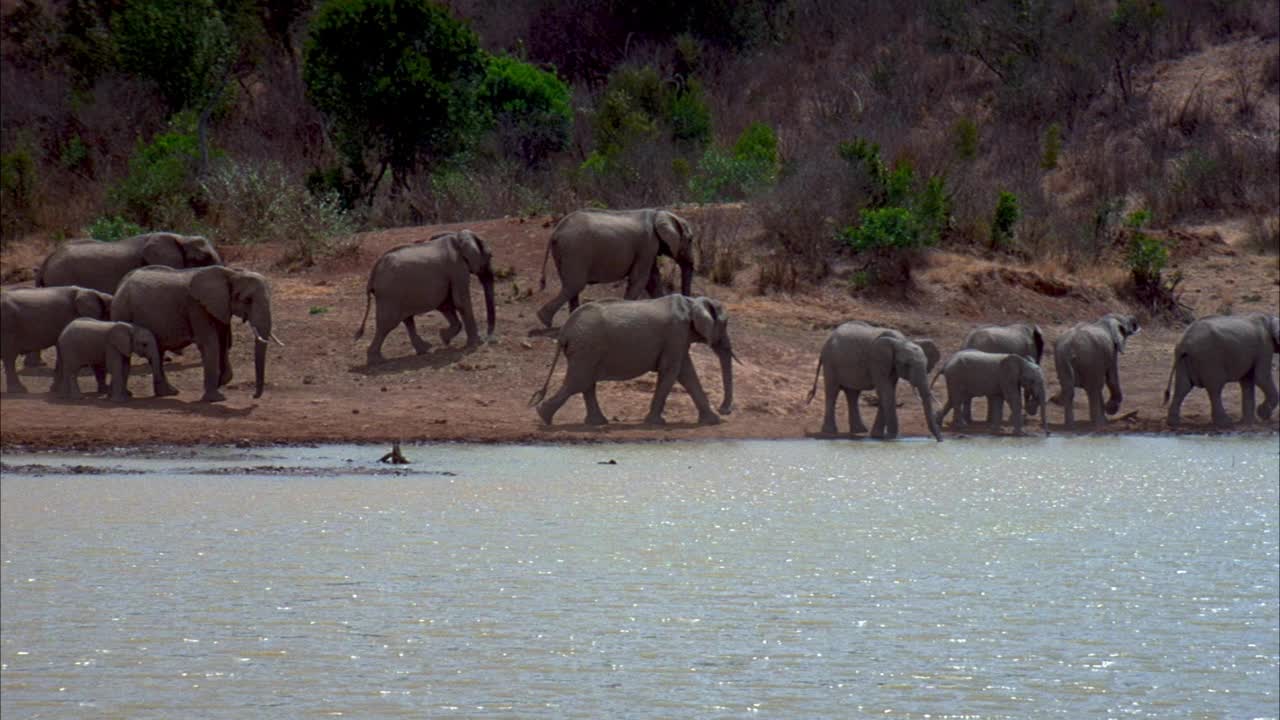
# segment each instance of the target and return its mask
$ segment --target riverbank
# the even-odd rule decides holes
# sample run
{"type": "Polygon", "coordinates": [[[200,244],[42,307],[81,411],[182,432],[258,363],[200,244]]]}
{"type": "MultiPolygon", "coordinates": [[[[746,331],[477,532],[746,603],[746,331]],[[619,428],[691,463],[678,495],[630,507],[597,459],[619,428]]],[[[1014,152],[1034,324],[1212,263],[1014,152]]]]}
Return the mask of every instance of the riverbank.
{"type": "MultiPolygon", "coordinates": [[[[382,231],[358,236],[350,252],[302,272],[281,272],[279,247],[220,247],[229,264],[261,271],[271,279],[276,332],[287,346],[269,350],[266,392],[252,399],[252,335],[237,322],[231,360],[237,374],[221,404],[198,403],[202,373],[197,349],[190,347],[168,369],[180,396],[152,399],[149,375],[137,364],[129,384],[135,398],[120,406],[95,397],[76,403],[53,401],[45,392],[51,379],[51,367],[21,371],[32,395],[0,394],[0,447],[38,449],[157,445],[434,441],[568,443],[669,440],[802,438],[821,428],[821,394],[809,405],[803,401],[813,383],[818,352],[831,327],[855,318],[934,338],[946,355],[958,349],[966,332],[976,324],[1037,321],[1051,340],[1075,323],[1113,311],[1132,311],[1112,288],[1117,271],[1096,270],[1076,276],[1048,263],[1027,266],[948,252],[933,252],[915,274],[915,287],[905,302],[852,295],[840,268],[823,284],[790,294],[756,294],[757,253],[743,238],[743,266],[728,287],[697,277],[694,292],[721,298],[731,311],[730,332],[742,364],[735,368],[735,411],[718,426],[697,426],[694,406],[677,386],[668,404],[665,428],[642,425],[654,384],[653,376],[600,385],[599,400],[611,423],[599,429],[580,425],[585,412],[580,398],[571,399],[547,429],[526,402],[543,383],[554,351],[554,335],[543,332],[533,312],[559,288],[553,264],[548,267],[548,289],[536,290],[551,218],[539,217],[382,231]],[[496,339],[472,351],[434,345],[429,355],[415,356],[402,329],[392,332],[383,348],[389,363],[365,366],[365,343],[351,340],[364,312],[367,271],[387,248],[460,226],[477,230],[493,250],[498,274],[496,339]]],[[[1183,299],[1199,317],[1228,308],[1237,314],[1280,307],[1280,271],[1276,258],[1240,251],[1211,232],[1179,234],[1170,269],[1183,272],[1183,299]]],[[[1173,349],[1183,328],[1144,319],[1144,330],[1129,341],[1119,369],[1125,397],[1118,420],[1108,425],[1107,433],[1166,433],[1162,400],[1173,349]]],[[[1183,406],[1183,433],[1213,432],[1206,393],[1196,390],[1183,406]]],[[[903,437],[927,436],[918,401],[905,384],[898,390],[903,437]]],[[[714,404],[721,394],[716,359],[705,347],[695,346],[693,360],[714,404]]],[[[19,246],[5,251],[10,268],[22,257],[39,257],[44,248],[19,246]]],[[[435,313],[419,318],[420,334],[430,339],[444,322],[435,313]]],[[[705,234],[711,220],[698,208],[681,210],[705,234]]],[[[618,286],[592,286],[585,298],[618,297],[618,286]]],[[[1061,408],[1050,406],[1050,432],[1063,433],[1061,408]]],[[[1239,392],[1234,386],[1224,395],[1229,412],[1239,415],[1239,392]]],[[[1280,432],[1280,416],[1244,431],[1280,432]]],[[[1050,352],[1044,363],[1051,393],[1058,388],[1050,352]]],[[[1088,417],[1083,393],[1077,393],[1077,417],[1088,417]]],[[[565,368],[562,362],[551,384],[554,389],[565,368]]],[[[876,409],[863,406],[868,424],[876,409]]],[[[839,427],[847,427],[840,402],[839,427]]]]}

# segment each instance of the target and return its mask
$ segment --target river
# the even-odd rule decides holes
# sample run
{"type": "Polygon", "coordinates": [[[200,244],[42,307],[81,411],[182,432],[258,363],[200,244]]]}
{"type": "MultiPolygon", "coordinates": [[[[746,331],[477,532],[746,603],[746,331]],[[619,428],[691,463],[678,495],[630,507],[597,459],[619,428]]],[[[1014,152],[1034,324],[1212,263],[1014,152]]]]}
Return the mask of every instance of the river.
{"type": "Polygon", "coordinates": [[[0,709],[5,717],[249,718],[254,717],[913,717],[952,718],[1133,717],[1276,718],[1280,713],[1280,460],[1275,437],[1079,437],[888,443],[796,441],[560,446],[415,445],[404,448],[413,463],[397,471],[372,461],[386,449],[363,446],[115,452],[97,455],[6,454],[0,497],[0,709]]]}

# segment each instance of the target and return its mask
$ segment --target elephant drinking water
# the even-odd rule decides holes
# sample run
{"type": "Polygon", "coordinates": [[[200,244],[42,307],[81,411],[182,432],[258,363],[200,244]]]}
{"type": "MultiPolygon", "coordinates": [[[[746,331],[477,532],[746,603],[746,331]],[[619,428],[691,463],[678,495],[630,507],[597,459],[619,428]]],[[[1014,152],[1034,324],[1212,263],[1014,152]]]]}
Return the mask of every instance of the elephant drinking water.
{"type": "Polygon", "coordinates": [[[1042,430],[1048,435],[1047,414],[1041,410],[1046,400],[1046,384],[1042,370],[1031,358],[1009,353],[993,353],[974,350],[962,350],[949,358],[938,375],[946,378],[947,402],[938,413],[938,424],[942,422],[948,412],[955,410],[955,425],[966,425],[970,420],[960,410],[972,397],[985,397],[988,403],[991,430],[998,429],[1001,421],[1002,407],[1006,402],[1010,405],[1014,434],[1023,434],[1023,412],[1033,415],[1040,409],[1042,430]]]}

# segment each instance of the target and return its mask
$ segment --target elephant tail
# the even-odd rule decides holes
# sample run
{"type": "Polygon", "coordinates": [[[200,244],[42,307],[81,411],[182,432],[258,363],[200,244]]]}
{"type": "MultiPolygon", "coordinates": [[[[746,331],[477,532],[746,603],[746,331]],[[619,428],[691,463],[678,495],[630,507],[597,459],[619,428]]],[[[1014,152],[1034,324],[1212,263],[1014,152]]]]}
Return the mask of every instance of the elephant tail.
{"type": "Polygon", "coordinates": [[[554,242],[554,232],[552,236],[548,241],[544,255],[541,271],[540,290],[545,290],[546,286],[546,269],[547,261],[550,255],[551,249],[554,242]]]}
{"type": "Polygon", "coordinates": [[[807,395],[805,401],[806,404],[811,403],[815,396],[817,387],[818,377],[821,372],[823,361],[821,354],[815,371],[815,377],[811,389],[807,395]]]}
{"type": "Polygon", "coordinates": [[[547,376],[541,389],[535,392],[531,397],[528,403],[528,407],[532,407],[540,403],[545,397],[548,386],[562,351],[562,346],[560,342],[557,342],[552,364],[550,368],[547,376]]]}
{"type": "Polygon", "coordinates": [[[369,313],[373,292],[372,288],[368,288],[366,295],[366,308],[361,325],[355,334],[353,340],[359,340],[363,335],[369,313]]]}

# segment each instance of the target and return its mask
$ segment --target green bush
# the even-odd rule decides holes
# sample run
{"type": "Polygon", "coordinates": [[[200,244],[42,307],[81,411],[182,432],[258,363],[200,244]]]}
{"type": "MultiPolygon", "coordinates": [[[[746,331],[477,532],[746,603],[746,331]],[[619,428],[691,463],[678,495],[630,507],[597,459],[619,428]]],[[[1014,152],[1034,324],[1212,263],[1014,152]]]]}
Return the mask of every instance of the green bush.
{"type": "Polygon", "coordinates": [[[193,205],[199,191],[195,180],[200,157],[199,144],[195,129],[194,117],[188,112],[171,119],[170,129],[156,135],[148,144],[141,141],[128,162],[129,171],[125,179],[108,191],[108,206],[123,217],[148,227],[175,228],[190,224],[194,216],[193,205]]]}
{"type": "Polygon", "coordinates": [[[333,124],[336,140],[352,178],[362,183],[362,194],[370,198],[387,167],[392,171],[393,183],[403,184],[423,162],[434,162],[467,149],[482,126],[484,112],[475,99],[485,75],[485,57],[474,32],[445,9],[425,0],[326,0],[311,20],[304,56],[303,76],[310,99],[333,124]],[[366,176],[365,156],[371,156],[381,169],[366,176]]]}
{"type": "Polygon", "coordinates": [[[1014,227],[1021,216],[1021,212],[1018,199],[1015,194],[1005,191],[1001,191],[998,196],[991,225],[991,241],[993,249],[1007,247],[1012,243],[1014,236],[1014,227]]]}
{"type": "Polygon", "coordinates": [[[529,166],[540,164],[548,155],[566,148],[573,121],[570,88],[553,72],[545,71],[507,55],[494,55],[487,59],[485,77],[479,91],[479,100],[488,111],[490,124],[497,129],[504,152],[508,155],[517,157],[529,166]]]}
{"type": "Polygon", "coordinates": [[[1143,208],[1130,213],[1125,217],[1124,224],[1131,232],[1126,255],[1126,264],[1130,271],[1133,281],[1138,288],[1158,288],[1161,284],[1161,275],[1168,262],[1169,257],[1167,246],[1163,240],[1148,235],[1142,231],[1151,220],[1152,214],[1143,208]]]}
{"type": "Polygon", "coordinates": [[[144,229],[139,225],[129,221],[119,216],[101,216],[93,221],[85,230],[89,237],[100,241],[115,242],[125,238],[132,237],[143,233],[144,229]]]}
{"type": "Polygon", "coordinates": [[[24,143],[17,148],[0,156],[0,240],[6,241],[30,229],[34,225],[32,217],[37,179],[35,162],[32,156],[32,152],[24,143]]]}
{"type": "Polygon", "coordinates": [[[593,112],[592,124],[596,148],[580,169],[588,173],[620,176],[635,175],[636,168],[630,166],[626,158],[635,155],[638,148],[664,142],[674,143],[679,151],[685,153],[701,151],[711,137],[711,114],[704,98],[701,86],[696,79],[689,79],[678,86],[664,80],[653,66],[625,66],[617,69],[610,75],[606,88],[593,112]]]}
{"type": "Polygon", "coordinates": [[[777,181],[780,165],[778,156],[776,135],[769,125],[757,122],[750,125],[743,131],[730,151],[710,147],[699,162],[697,174],[690,179],[689,185],[694,198],[701,202],[721,202],[744,199],[772,187],[777,181]]]}
{"type": "Polygon", "coordinates": [[[872,209],[863,209],[860,214],[860,221],[857,226],[845,228],[841,233],[842,237],[855,251],[888,250],[902,250],[918,248],[928,244],[926,236],[920,232],[920,227],[914,214],[907,208],[891,206],[872,209]]]}
{"type": "Polygon", "coordinates": [[[921,183],[910,164],[902,161],[891,168],[881,159],[879,146],[860,138],[839,145],[838,151],[841,157],[859,170],[870,199],[865,208],[861,210],[859,225],[844,228],[840,234],[855,250],[920,248],[936,244],[949,223],[951,215],[951,195],[942,176],[932,176],[921,183]]]}
{"type": "Polygon", "coordinates": [[[121,65],[126,71],[154,81],[172,113],[187,109],[201,109],[217,99],[226,85],[236,50],[231,35],[214,0],[127,0],[121,10],[113,16],[112,35],[121,65]]]}
{"type": "Polygon", "coordinates": [[[669,94],[666,103],[665,119],[669,125],[672,138],[678,142],[695,149],[705,146],[711,137],[711,112],[706,102],[701,85],[696,79],[690,79],[678,90],[669,94]]]}

